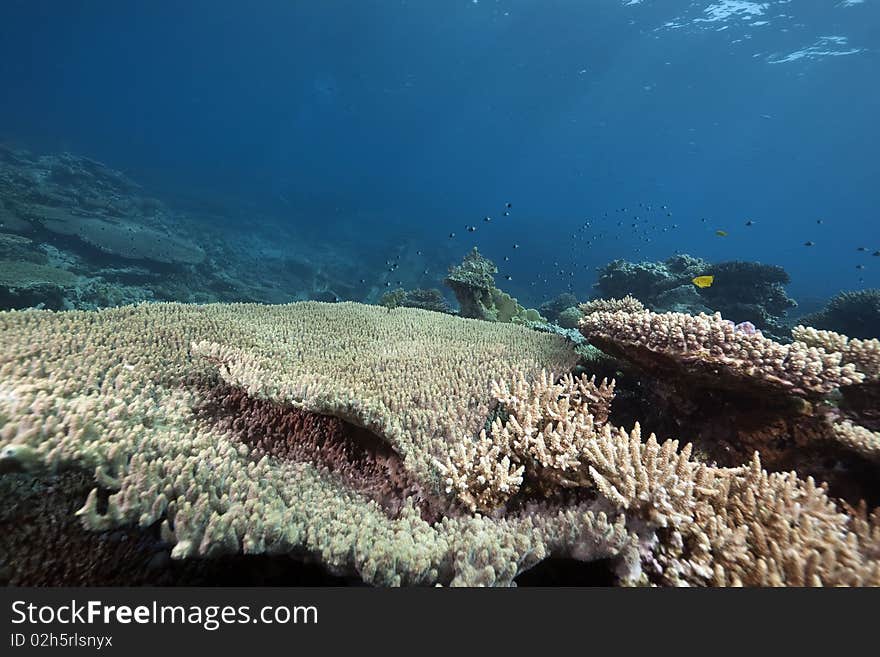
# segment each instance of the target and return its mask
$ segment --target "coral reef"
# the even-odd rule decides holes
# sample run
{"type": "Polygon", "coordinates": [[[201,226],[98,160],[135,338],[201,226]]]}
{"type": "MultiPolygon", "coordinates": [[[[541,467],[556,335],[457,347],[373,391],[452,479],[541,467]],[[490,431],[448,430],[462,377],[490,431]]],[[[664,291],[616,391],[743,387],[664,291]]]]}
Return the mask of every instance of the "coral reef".
{"type": "Polygon", "coordinates": [[[556,318],[556,322],[563,328],[572,329],[577,327],[582,317],[581,311],[576,307],[569,307],[559,313],[556,318]]]}
{"type": "Polygon", "coordinates": [[[85,309],[149,299],[202,303],[220,301],[254,301],[278,303],[314,298],[324,300],[358,298],[357,288],[351,282],[369,274],[366,267],[354,263],[335,242],[307,243],[295,226],[279,225],[278,219],[250,215],[245,223],[240,216],[218,216],[200,208],[210,203],[210,199],[184,213],[146,195],[140,187],[121,173],[87,158],[66,154],[37,155],[0,146],[0,260],[29,262],[65,270],[79,281],[71,285],[3,289],[0,308],[42,307],[56,309],[85,309]]]}
{"type": "Polygon", "coordinates": [[[45,255],[33,249],[33,241],[26,237],[9,233],[0,232],[0,259],[5,260],[22,260],[44,264],[47,260],[45,255]]]}
{"type": "Polygon", "coordinates": [[[578,306],[578,300],[572,293],[562,293],[556,297],[541,304],[538,311],[551,322],[558,322],[559,315],[566,310],[578,306]]]}
{"type": "Polygon", "coordinates": [[[533,485],[591,490],[600,508],[610,509],[609,516],[626,517],[641,555],[641,581],[664,585],[880,585],[880,511],[869,515],[865,507],[836,506],[824,487],[790,473],[771,474],[763,470],[757,453],[746,466],[723,469],[694,460],[690,444],[680,449],[676,441],[659,442],[653,434],[644,440],[638,424],[629,432],[608,423],[614,383],[566,377],[556,384],[550,376],[527,382],[522,378],[496,384],[493,393],[505,411],[475,443],[458,445],[445,465],[448,487],[472,508],[495,508],[511,498],[530,479],[533,485]]]}
{"type": "Polygon", "coordinates": [[[544,318],[536,310],[523,308],[516,299],[495,287],[494,275],[498,270],[493,262],[479,254],[475,246],[464,258],[461,264],[450,268],[444,283],[453,290],[460,307],[460,315],[464,317],[496,322],[511,323],[544,322],[544,318]]]}
{"type": "Polygon", "coordinates": [[[611,312],[620,311],[632,313],[638,312],[646,310],[643,304],[637,299],[629,295],[627,295],[620,299],[613,298],[601,299],[596,299],[580,305],[579,308],[583,315],[587,315],[596,312],[611,312]]]}
{"type": "Polygon", "coordinates": [[[437,312],[448,313],[453,312],[440,290],[436,289],[424,289],[418,288],[411,290],[405,290],[400,288],[383,294],[379,301],[379,305],[389,308],[403,307],[416,308],[437,312]]]}
{"type": "Polygon", "coordinates": [[[880,289],[867,289],[853,292],[842,292],[831,299],[821,311],[804,316],[799,319],[800,323],[819,329],[829,330],[841,333],[854,338],[880,338],[880,289]]]}
{"type": "Polygon", "coordinates": [[[609,263],[601,270],[595,287],[602,298],[621,298],[631,294],[650,307],[654,306],[655,299],[662,294],[684,285],[690,285],[692,278],[704,274],[708,265],[707,261],[684,254],[678,254],[662,262],[646,262],[634,263],[622,260],[615,260],[609,263]]]}
{"type": "Polygon", "coordinates": [[[744,462],[753,451],[760,451],[765,465],[775,470],[793,470],[829,482],[836,495],[854,502],[865,495],[875,499],[878,491],[871,484],[873,468],[858,457],[873,455],[871,432],[880,429],[877,423],[877,369],[880,365],[880,342],[861,341],[801,327],[795,330],[791,344],[781,344],[764,336],[752,326],[723,320],[719,314],[694,316],[677,313],[656,314],[649,311],[602,311],[586,314],[580,329],[593,345],[627,365],[638,382],[636,393],[642,398],[637,410],[638,418],[663,432],[676,433],[685,429],[703,455],[729,466],[744,462]]]}
{"type": "Polygon", "coordinates": [[[316,564],[304,564],[301,559],[280,555],[234,555],[213,559],[171,560],[169,546],[161,540],[158,524],[145,528],[128,527],[96,532],[84,528],[75,513],[94,486],[93,474],[75,470],[66,470],[54,474],[8,473],[0,476],[0,494],[5,502],[0,512],[0,586],[132,586],[151,585],[172,586],[265,585],[269,586],[340,585],[359,584],[359,580],[334,576],[316,564]]]}
{"type": "MultiPolygon", "coordinates": [[[[554,334],[416,309],[305,302],[285,306],[145,304],[97,312],[0,312],[0,471],[42,482],[69,473],[92,472],[94,483],[75,515],[109,558],[130,554],[135,579],[154,557],[161,572],[180,564],[259,556],[318,560],[334,575],[355,575],[369,584],[505,585],[549,556],[606,563],[617,583],[665,585],[880,585],[880,515],[863,504],[837,502],[829,488],[800,473],[766,471],[764,449],[773,459],[776,446],[765,440],[741,462],[716,464],[701,434],[691,446],[646,435],[638,424],[626,431],[615,419],[616,382],[569,373],[580,360],[570,341],[554,334]],[[131,537],[127,551],[112,552],[105,538],[114,533],[131,537]]],[[[595,303],[580,324],[584,335],[635,366],[662,378],[673,369],[692,390],[711,390],[715,379],[734,404],[746,390],[771,399],[773,410],[838,430],[843,438],[809,442],[871,456],[872,443],[855,405],[824,409],[836,393],[875,383],[878,345],[800,329],[793,344],[782,345],[719,318],[664,316],[645,311],[600,310],[595,303]]],[[[6,581],[33,581],[33,562],[17,559],[22,538],[16,533],[1,564],[6,581]]],[[[52,533],[82,549],[90,540],[72,529],[68,515],[52,533]]],[[[729,407],[712,422],[737,425],[729,407]]],[[[88,581],[88,573],[74,569],[69,578],[88,581]]],[[[49,570],[53,581],[65,580],[65,572],[49,570]]],[[[73,478],[71,491],[91,485],[73,478]]],[[[635,306],[627,299],[606,306],[635,306]]]]}
{"type": "Polygon", "coordinates": [[[698,294],[708,307],[735,322],[751,322],[765,331],[768,335],[783,336],[788,332],[784,320],[789,310],[796,307],[797,303],[786,294],[784,286],[790,282],[790,277],[781,267],[751,262],[732,261],[713,264],[708,268],[714,276],[714,283],[709,287],[698,289],[698,294]]]}
{"type": "Polygon", "coordinates": [[[776,339],[786,340],[788,331],[785,318],[789,309],[796,307],[797,303],[786,295],[784,287],[789,281],[788,275],[781,267],[751,262],[732,261],[713,264],[682,253],[661,262],[632,263],[617,259],[604,267],[595,286],[603,299],[632,295],[654,312],[677,312],[693,314],[719,312],[725,317],[737,322],[751,322],[776,339]],[[711,286],[699,288],[692,284],[693,277],[711,274],[715,277],[711,286]]]}
{"type": "Polygon", "coordinates": [[[54,308],[63,307],[65,296],[74,288],[79,280],[77,276],[69,271],[46,264],[40,264],[26,260],[0,260],[0,307],[11,308],[43,307],[48,306],[54,308]]]}
{"type": "Polygon", "coordinates": [[[168,264],[200,264],[205,258],[204,251],[195,244],[172,234],[169,229],[159,230],[133,222],[81,216],[59,212],[54,208],[47,208],[40,206],[29,206],[22,210],[23,214],[51,233],[75,237],[107,254],[133,260],[148,260],[168,264]]]}

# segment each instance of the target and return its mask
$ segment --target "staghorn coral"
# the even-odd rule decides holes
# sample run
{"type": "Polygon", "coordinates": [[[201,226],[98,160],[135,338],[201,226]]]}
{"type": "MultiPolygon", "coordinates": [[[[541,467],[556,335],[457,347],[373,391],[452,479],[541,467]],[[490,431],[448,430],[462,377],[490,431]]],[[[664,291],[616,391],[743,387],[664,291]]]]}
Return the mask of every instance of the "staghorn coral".
{"type": "Polygon", "coordinates": [[[117,527],[159,525],[175,559],[228,554],[307,554],[336,572],[356,572],[367,582],[382,584],[503,584],[551,554],[634,563],[635,540],[619,521],[586,504],[554,505],[551,501],[494,517],[460,515],[446,499],[447,514],[433,524],[426,521],[412,496],[390,509],[382,505],[387,492],[375,484],[358,490],[338,460],[340,449],[321,443],[297,411],[319,411],[373,429],[400,462],[403,473],[429,495],[434,494],[433,458],[447,450],[450,436],[476,432],[488,412],[490,380],[551,365],[564,371],[577,360],[562,338],[511,326],[477,322],[405,308],[393,312],[357,304],[300,303],[284,307],[156,304],[94,312],[17,312],[0,314],[0,327],[6,347],[0,357],[0,446],[35,452],[42,467],[52,470],[68,467],[94,469],[97,484],[77,514],[95,532],[117,527]],[[220,377],[239,391],[220,395],[233,418],[211,409],[210,390],[218,390],[220,377]],[[301,446],[286,444],[277,432],[298,425],[306,437],[301,446]],[[296,460],[325,449],[324,467],[296,460]]]}
{"type": "Polygon", "coordinates": [[[849,419],[829,424],[829,437],[851,450],[871,460],[880,462],[880,432],[872,431],[865,427],[853,424],[849,419]]]}

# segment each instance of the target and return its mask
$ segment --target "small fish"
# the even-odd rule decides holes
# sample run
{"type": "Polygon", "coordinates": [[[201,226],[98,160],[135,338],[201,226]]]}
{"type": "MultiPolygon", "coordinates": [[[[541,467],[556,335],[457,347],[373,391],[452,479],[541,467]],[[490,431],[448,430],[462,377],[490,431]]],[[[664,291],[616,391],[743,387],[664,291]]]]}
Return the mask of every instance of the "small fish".
{"type": "Polygon", "coordinates": [[[491,218],[490,216],[486,216],[485,218],[484,216],[484,222],[491,222],[491,218]]]}
{"type": "Polygon", "coordinates": [[[821,219],[817,219],[816,222],[818,224],[823,224],[823,220],[821,219]]]}
{"type": "Polygon", "coordinates": [[[856,264],[856,269],[862,270],[866,267],[862,264],[858,264],[857,266],[856,264]]]}
{"type": "Polygon", "coordinates": [[[455,233],[453,232],[452,231],[449,235],[449,238],[453,238],[455,237],[455,233]]]}
{"type": "Polygon", "coordinates": [[[804,246],[811,247],[815,245],[816,244],[812,241],[806,241],[804,244],[804,246]]]}
{"type": "Polygon", "coordinates": [[[747,220],[745,223],[746,226],[752,226],[756,223],[752,220],[747,220]]]}
{"type": "Polygon", "coordinates": [[[701,276],[698,276],[692,279],[693,284],[700,288],[705,288],[709,287],[713,284],[714,280],[714,275],[705,275],[701,276]]]}
{"type": "Polygon", "coordinates": [[[467,228],[468,232],[474,232],[476,231],[476,227],[474,226],[468,226],[467,228]]]}
{"type": "Polygon", "coordinates": [[[422,255],[422,251],[421,250],[417,250],[417,255],[422,255]]]}
{"type": "Polygon", "coordinates": [[[880,256],[880,250],[879,250],[872,252],[872,256],[880,256]]]}
{"type": "Polygon", "coordinates": [[[860,252],[866,252],[867,250],[867,248],[862,246],[863,247],[857,247],[857,249],[856,250],[860,252]]]}
{"type": "Polygon", "coordinates": [[[505,279],[509,281],[512,280],[512,276],[511,275],[507,275],[506,274],[505,279]]]}
{"type": "Polygon", "coordinates": [[[715,231],[715,235],[719,237],[724,237],[728,236],[728,233],[723,230],[719,229],[715,231]]]}
{"type": "Polygon", "coordinates": [[[511,209],[512,207],[512,203],[508,202],[506,204],[506,208],[511,209]]]}
{"type": "Polygon", "coordinates": [[[513,248],[516,249],[520,248],[519,247],[519,244],[515,244],[517,243],[513,244],[513,248]]]}
{"type": "Polygon", "coordinates": [[[510,216],[510,212],[509,211],[505,211],[503,214],[503,216],[510,216]]]}

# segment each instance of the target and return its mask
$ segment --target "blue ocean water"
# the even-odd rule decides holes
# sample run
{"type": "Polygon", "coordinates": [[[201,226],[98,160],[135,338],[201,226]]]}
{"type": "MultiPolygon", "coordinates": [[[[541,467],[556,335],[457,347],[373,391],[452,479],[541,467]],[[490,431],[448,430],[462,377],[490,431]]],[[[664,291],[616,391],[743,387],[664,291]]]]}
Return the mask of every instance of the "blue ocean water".
{"type": "MultiPolygon", "coordinates": [[[[0,6],[0,141],[35,152],[75,152],[121,170],[171,205],[220,208],[226,220],[246,229],[258,215],[262,233],[281,228],[335,245],[352,262],[381,263],[409,254],[397,275],[404,286],[440,284],[445,269],[475,245],[499,264],[504,289],[532,305],[569,288],[588,298],[599,267],[614,259],[659,260],[681,251],[712,261],[754,260],[783,266],[793,278],[788,292],[798,299],[824,299],[840,291],[880,287],[880,189],[880,87],[877,83],[880,13],[878,0],[656,0],[368,0],[228,2],[215,1],[5,0],[0,6]]],[[[296,240],[277,247],[296,251],[296,240]]]]}

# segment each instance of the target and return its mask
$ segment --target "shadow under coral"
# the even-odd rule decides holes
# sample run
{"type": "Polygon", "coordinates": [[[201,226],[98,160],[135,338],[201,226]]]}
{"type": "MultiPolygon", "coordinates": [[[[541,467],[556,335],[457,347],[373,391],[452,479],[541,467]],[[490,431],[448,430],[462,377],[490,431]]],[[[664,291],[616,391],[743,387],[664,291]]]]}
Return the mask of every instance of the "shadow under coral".
{"type": "Polygon", "coordinates": [[[253,398],[241,389],[224,384],[215,384],[203,390],[203,401],[195,410],[197,417],[217,430],[230,433],[236,439],[252,448],[252,457],[257,460],[264,456],[286,462],[307,463],[340,479],[346,488],[375,502],[392,518],[397,517],[408,497],[413,499],[423,519],[430,523],[437,521],[449,507],[449,502],[427,494],[406,469],[400,456],[380,437],[367,430],[335,417],[321,415],[270,401],[253,398]]]}
{"type": "Polygon", "coordinates": [[[7,472],[0,476],[0,494],[4,500],[0,515],[0,585],[9,586],[337,586],[363,585],[359,578],[334,576],[320,565],[306,562],[296,556],[278,555],[235,555],[214,559],[171,560],[169,546],[160,539],[158,524],[147,528],[127,527],[101,532],[86,530],[75,515],[94,486],[93,475],[77,470],[70,470],[51,475],[7,472]]]}

